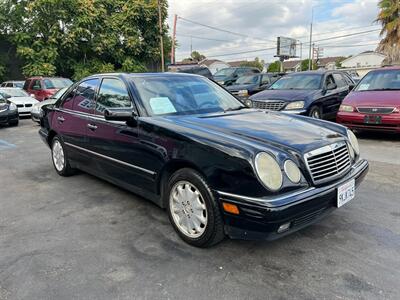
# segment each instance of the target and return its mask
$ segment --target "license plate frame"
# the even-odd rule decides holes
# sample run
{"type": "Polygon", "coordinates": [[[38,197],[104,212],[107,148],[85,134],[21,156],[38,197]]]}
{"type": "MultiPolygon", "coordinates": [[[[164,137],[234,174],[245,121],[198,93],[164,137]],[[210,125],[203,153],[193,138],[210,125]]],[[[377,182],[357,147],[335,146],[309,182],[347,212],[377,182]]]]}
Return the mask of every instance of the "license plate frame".
{"type": "Polygon", "coordinates": [[[337,208],[339,208],[355,198],[355,180],[353,179],[349,181],[348,181],[337,188],[337,200],[336,204],[337,208]]]}
{"type": "Polygon", "coordinates": [[[365,115],[364,118],[364,123],[367,124],[381,124],[382,122],[382,116],[378,115],[365,115]]]}

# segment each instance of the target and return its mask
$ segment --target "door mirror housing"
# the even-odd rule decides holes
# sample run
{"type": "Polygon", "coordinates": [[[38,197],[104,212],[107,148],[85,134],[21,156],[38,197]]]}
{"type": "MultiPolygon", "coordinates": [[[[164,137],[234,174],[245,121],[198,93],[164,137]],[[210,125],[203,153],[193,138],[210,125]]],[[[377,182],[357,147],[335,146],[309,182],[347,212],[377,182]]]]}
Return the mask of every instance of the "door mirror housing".
{"type": "Polygon", "coordinates": [[[109,108],[104,111],[104,116],[106,120],[113,121],[129,121],[134,119],[136,115],[136,113],[131,109],[133,108],[109,108]]]}

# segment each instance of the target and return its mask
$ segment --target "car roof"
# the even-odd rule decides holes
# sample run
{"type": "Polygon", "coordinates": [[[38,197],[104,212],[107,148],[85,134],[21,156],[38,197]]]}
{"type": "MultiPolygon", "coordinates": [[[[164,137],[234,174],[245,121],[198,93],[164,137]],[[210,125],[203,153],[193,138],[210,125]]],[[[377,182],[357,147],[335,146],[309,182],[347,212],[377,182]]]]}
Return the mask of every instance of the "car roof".
{"type": "Polygon", "coordinates": [[[153,72],[151,73],[104,73],[94,74],[84,78],[85,79],[100,77],[110,77],[127,78],[125,79],[132,78],[153,77],[165,77],[165,78],[178,76],[181,77],[196,77],[203,78],[205,77],[197,74],[188,73],[170,72],[153,72]]]}
{"type": "Polygon", "coordinates": [[[400,70],[400,65],[393,65],[389,66],[384,66],[384,67],[372,70],[371,71],[371,72],[375,71],[388,70],[400,70]]]}

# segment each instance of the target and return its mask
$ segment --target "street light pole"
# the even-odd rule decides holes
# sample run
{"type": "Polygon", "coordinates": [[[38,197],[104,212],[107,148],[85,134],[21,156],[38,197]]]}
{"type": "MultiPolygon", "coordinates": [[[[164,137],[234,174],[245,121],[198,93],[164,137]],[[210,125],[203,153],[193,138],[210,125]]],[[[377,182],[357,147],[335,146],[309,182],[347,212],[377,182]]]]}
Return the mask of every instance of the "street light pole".
{"type": "Polygon", "coordinates": [[[160,0],[158,0],[158,6],[159,22],[159,26],[160,40],[161,58],[161,69],[163,73],[164,71],[164,53],[163,38],[162,21],[161,11],[161,7],[160,0]]]}
{"type": "Polygon", "coordinates": [[[308,69],[311,70],[311,60],[312,38],[313,21],[313,13],[314,7],[312,7],[312,12],[310,28],[310,32],[309,49],[309,64],[308,69]]]}

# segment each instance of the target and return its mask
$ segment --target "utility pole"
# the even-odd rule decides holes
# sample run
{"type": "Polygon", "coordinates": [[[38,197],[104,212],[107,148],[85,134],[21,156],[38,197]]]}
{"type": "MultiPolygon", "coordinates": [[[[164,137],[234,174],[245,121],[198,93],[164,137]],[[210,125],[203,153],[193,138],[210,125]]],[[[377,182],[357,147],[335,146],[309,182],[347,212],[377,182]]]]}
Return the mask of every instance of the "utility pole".
{"type": "Polygon", "coordinates": [[[193,51],[192,44],[192,36],[190,36],[190,55],[189,56],[191,57],[193,51]]]}
{"type": "Polygon", "coordinates": [[[311,65],[312,67],[311,61],[312,41],[312,37],[313,21],[313,13],[314,7],[312,7],[312,13],[310,27],[310,32],[309,49],[309,64],[308,69],[311,70],[311,65]]]}
{"type": "Polygon", "coordinates": [[[164,71],[164,52],[163,37],[162,22],[161,9],[161,5],[160,0],[158,0],[158,6],[159,22],[159,26],[160,40],[161,58],[161,69],[163,73],[164,71]]]}
{"type": "Polygon", "coordinates": [[[171,64],[175,64],[175,46],[176,32],[177,18],[177,14],[174,15],[173,30],[172,44],[171,49],[171,64]]]}

